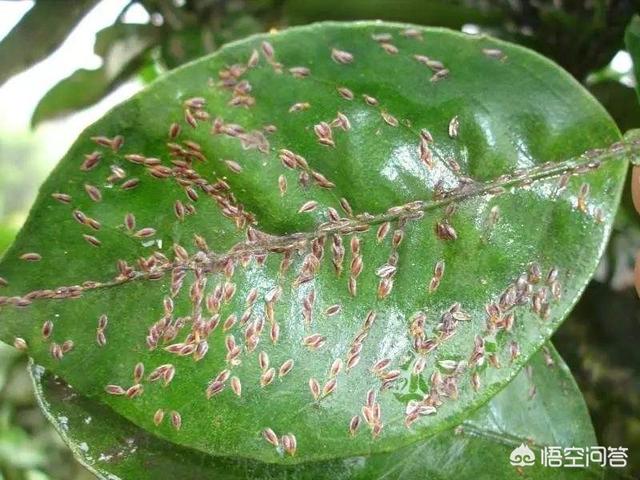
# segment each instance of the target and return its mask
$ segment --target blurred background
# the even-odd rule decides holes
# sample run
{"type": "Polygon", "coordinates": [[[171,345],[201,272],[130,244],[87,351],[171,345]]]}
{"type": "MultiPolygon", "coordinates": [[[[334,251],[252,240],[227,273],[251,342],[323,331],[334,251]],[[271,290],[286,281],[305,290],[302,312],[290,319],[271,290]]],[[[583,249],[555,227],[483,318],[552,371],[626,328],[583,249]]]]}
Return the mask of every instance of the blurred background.
{"type": "MultiPolygon", "coordinates": [[[[602,102],[623,131],[640,125],[640,105],[635,92],[631,58],[623,49],[624,29],[634,13],[640,12],[640,0],[124,0],[65,0],[0,1],[0,257],[25,219],[38,187],[83,128],[167,70],[216,50],[221,44],[253,33],[321,20],[380,19],[449,27],[471,34],[486,33],[530,47],[558,62],[602,102]]],[[[640,220],[633,210],[628,189],[605,258],[575,311],[556,334],[553,341],[571,368],[588,403],[600,445],[629,447],[631,470],[640,476],[640,303],[633,287],[633,260],[640,247],[640,220]]],[[[26,368],[26,357],[0,342],[0,480],[93,479],[78,463],[37,408],[26,368]]]]}

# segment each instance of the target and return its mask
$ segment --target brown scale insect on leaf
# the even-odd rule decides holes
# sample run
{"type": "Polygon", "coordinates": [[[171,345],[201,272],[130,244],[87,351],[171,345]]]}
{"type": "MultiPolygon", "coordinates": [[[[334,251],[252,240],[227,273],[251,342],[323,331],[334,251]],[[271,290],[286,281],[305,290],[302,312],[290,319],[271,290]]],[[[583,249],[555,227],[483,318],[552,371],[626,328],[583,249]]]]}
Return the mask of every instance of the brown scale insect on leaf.
{"type": "Polygon", "coordinates": [[[33,252],[30,252],[20,255],[20,259],[29,262],[37,262],[41,260],[42,260],[42,256],[38,253],[33,252]]]}
{"type": "MultiPolygon", "coordinates": [[[[85,438],[92,456],[114,478],[169,476],[174,453],[180,457],[180,475],[207,477],[249,475],[278,478],[295,471],[320,480],[345,465],[364,478],[394,477],[390,466],[403,465],[402,475],[452,477],[464,470],[457,460],[413,453],[451,451],[450,445],[473,446],[482,468],[488,458],[508,457],[512,449],[491,442],[494,432],[456,439],[452,423],[465,418],[460,435],[497,414],[503,435],[521,434],[533,422],[558,437],[531,432],[530,445],[591,445],[587,420],[573,402],[579,395],[565,368],[550,369],[536,351],[562,323],[594,272],[613,222],[627,162],[640,148],[633,136],[618,141],[619,130],[598,104],[553,64],[505,42],[438,29],[364,21],[355,23],[330,22],[263,34],[224,46],[211,55],[168,72],[83,133],[44,185],[21,234],[0,263],[0,306],[0,339],[24,351],[47,370],[35,379],[53,422],[68,417],[68,441],[85,438]],[[103,431],[101,438],[132,439],[138,451],[100,461],[95,431],[103,431]],[[53,395],[47,374],[72,384],[75,396],[53,395]],[[517,372],[528,364],[536,373],[536,395],[528,401],[530,385],[517,372]],[[71,411],[84,401],[94,424],[86,424],[71,411]],[[557,411],[550,409],[564,387],[570,389],[557,411]],[[527,405],[515,417],[505,405],[527,405]]],[[[562,366],[551,346],[547,356],[562,366]]],[[[174,22],[163,13],[165,31],[174,22]]]]}
{"type": "Polygon", "coordinates": [[[333,48],[331,51],[331,57],[334,62],[341,64],[348,64],[354,61],[354,56],[350,53],[346,51],[333,48]]]}

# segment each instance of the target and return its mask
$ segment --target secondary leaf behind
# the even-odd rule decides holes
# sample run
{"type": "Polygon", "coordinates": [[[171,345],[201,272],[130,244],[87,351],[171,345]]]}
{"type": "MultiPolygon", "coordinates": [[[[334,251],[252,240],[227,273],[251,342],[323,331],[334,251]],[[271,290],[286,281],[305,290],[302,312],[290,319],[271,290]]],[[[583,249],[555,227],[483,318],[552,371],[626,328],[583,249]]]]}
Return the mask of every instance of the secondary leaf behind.
{"type": "Polygon", "coordinates": [[[494,39],[404,25],[365,22],[352,24],[326,23],[248,38],[169,74],[86,130],[45,184],[25,226],[0,265],[0,275],[8,281],[0,301],[0,339],[24,338],[30,355],[86,395],[103,402],[138,425],[170,441],[217,455],[248,457],[266,462],[293,463],[390,451],[452,427],[497,393],[551,334],[572,306],[594,271],[611,226],[632,144],[617,144],[606,150],[583,152],[619,141],[619,132],[605,111],[568,75],[535,53],[494,39]],[[262,438],[266,428],[297,438],[297,450],[286,455],[262,438]],[[134,397],[104,393],[107,385],[117,385],[134,397]],[[168,385],[148,379],[160,366],[168,385]],[[55,328],[46,342],[41,335],[49,320],[55,328]],[[353,417],[360,418],[358,433],[348,434],[353,417]],[[158,426],[153,415],[160,409],[166,414],[158,426]]]}
{"type": "MultiPolygon", "coordinates": [[[[285,477],[292,480],[313,479],[387,479],[442,478],[477,479],[490,474],[491,478],[520,479],[521,475],[509,462],[510,452],[522,443],[530,444],[537,455],[542,446],[591,446],[597,443],[583,399],[567,367],[552,346],[534,355],[528,365],[509,385],[456,429],[442,432],[426,441],[399,449],[392,453],[296,466],[276,466],[253,461],[214,457],[158,439],[101,405],[75,393],[73,388],[36,365],[31,369],[38,398],[47,415],[79,460],[101,478],[165,479],[178,477],[185,480],[201,478],[234,479],[259,478],[265,480],[285,477]]],[[[537,456],[536,466],[526,468],[527,479],[599,478],[602,472],[542,467],[537,456]]]]}

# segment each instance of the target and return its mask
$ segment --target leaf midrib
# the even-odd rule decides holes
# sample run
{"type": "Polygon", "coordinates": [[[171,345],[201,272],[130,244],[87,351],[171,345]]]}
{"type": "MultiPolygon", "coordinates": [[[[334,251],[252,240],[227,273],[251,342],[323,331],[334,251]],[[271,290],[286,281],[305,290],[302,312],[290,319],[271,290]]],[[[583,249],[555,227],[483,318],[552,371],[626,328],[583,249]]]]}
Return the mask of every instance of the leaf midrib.
{"type": "Polygon", "coordinates": [[[508,189],[569,174],[573,176],[580,176],[602,167],[605,162],[624,159],[640,154],[640,138],[629,136],[623,140],[616,142],[604,149],[590,150],[577,157],[554,163],[548,162],[530,169],[513,173],[507,178],[499,178],[490,182],[479,183],[465,191],[438,199],[413,201],[407,204],[390,208],[386,212],[374,215],[366,213],[356,215],[352,218],[342,218],[339,223],[325,222],[312,231],[295,233],[281,236],[275,236],[256,231],[263,236],[263,240],[239,242],[225,253],[208,252],[204,255],[190,255],[189,261],[185,263],[176,261],[152,269],[148,272],[135,271],[131,277],[104,282],[96,281],[94,285],[78,286],[83,291],[114,287],[132,281],[149,279],[150,275],[163,274],[176,269],[189,271],[202,270],[206,273],[214,273],[220,270],[225,261],[251,255],[283,251],[307,246],[309,241],[319,237],[350,233],[386,222],[392,222],[402,218],[417,220],[424,218],[426,213],[449,205],[485,195],[499,195],[507,193],[508,189]],[[401,211],[388,213],[398,207],[401,211]]]}

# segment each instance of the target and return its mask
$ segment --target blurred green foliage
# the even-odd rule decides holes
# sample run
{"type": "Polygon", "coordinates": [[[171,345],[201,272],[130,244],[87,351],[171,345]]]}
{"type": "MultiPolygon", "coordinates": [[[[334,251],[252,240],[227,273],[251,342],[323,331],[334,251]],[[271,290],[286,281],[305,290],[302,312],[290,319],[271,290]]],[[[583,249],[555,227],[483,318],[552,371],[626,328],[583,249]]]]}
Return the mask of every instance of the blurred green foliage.
{"type": "Polygon", "coordinates": [[[32,383],[26,374],[27,358],[11,347],[0,343],[0,479],[11,480],[44,480],[53,479],[76,480],[89,480],[94,477],[75,461],[69,449],[43,415],[34,398],[32,383]]]}
{"type": "MultiPolygon", "coordinates": [[[[589,73],[603,68],[623,45],[624,30],[634,12],[640,11],[640,0],[599,0],[583,1],[561,0],[276,0],[141,0],[127,3],[115,24],[97,33],[95,53],[103,59],[103,65],[95,70],[79,69],[51,89],[37,107],[32,119],[33,124],[88,107],[95,103],[125,81],[137,75],[153,62],[159,70],[169,69],[211,52],[222,44],[260,31],[323,20],[378,19],[401,21],[459,29],[465,25],[472,25],[478,30],[528,46],[555,60],[578,79],[583,80],[589,73]],[[126,11],[134,5],[142,6],[150,15],[150,24],[123,24],[126,11]]],[[[27,68],[53,51],[60,44],[82,16],[95,4],[97,0],[38,0],[33,7],[0,44],[0,85],[11,75],[27,68]],[[66,13],[50,23],[51,16],[63,9],[66,13]]]]}
{"type": "MultiPolygon", "coordinates": [[[[640,105],[629,78],[607,67],[616,52],[624,47],[624,30],[634,13],[640,11],[640,0],[205,0],[142,0],[128,2],[115,24],[97,33],[94,49],[104,62],[97,70],[80,69],[48,91],[32,115],[33,125],[92,106],[124,82],[136,77],[148,84],[162,72],[213,51],[222,44],[260,31],[323,20],[380,19],[459,28],[465,26],[525,45],[555,60],[586,86],[607,109],[623,131],[640,125],[640,105]],[[149,13],[151,22],[144,25],[123,23],[125,12],[137,3],[149,13]]],[[[636,346],[640,325],[640,302],[633,288],[633,261],[640,248],[640,222],[628,194],[623,201],[602,267],[572,314],[554,337],[554,343],[571,368],[587,400],[601,445],[629,447],[633,472],[640,477],[640,351],[636,346]]],[[[26,371],[26,358],[0,343],[0,479],[15,480],[65,479],[79,480],[93,477],[79,466],[37,408],[26,371]]],[[[99,0],[37,0],[34,6],[0,43],[0,83],[50,55],[99,0]]],[[[49,166],[44,161],[47,152],[34,152],[20,136],[4,135],[0,137],[0,257],[15,235],[49,166]]],[[[640,30],[640,19],[634,26],[640,30]]]]}

